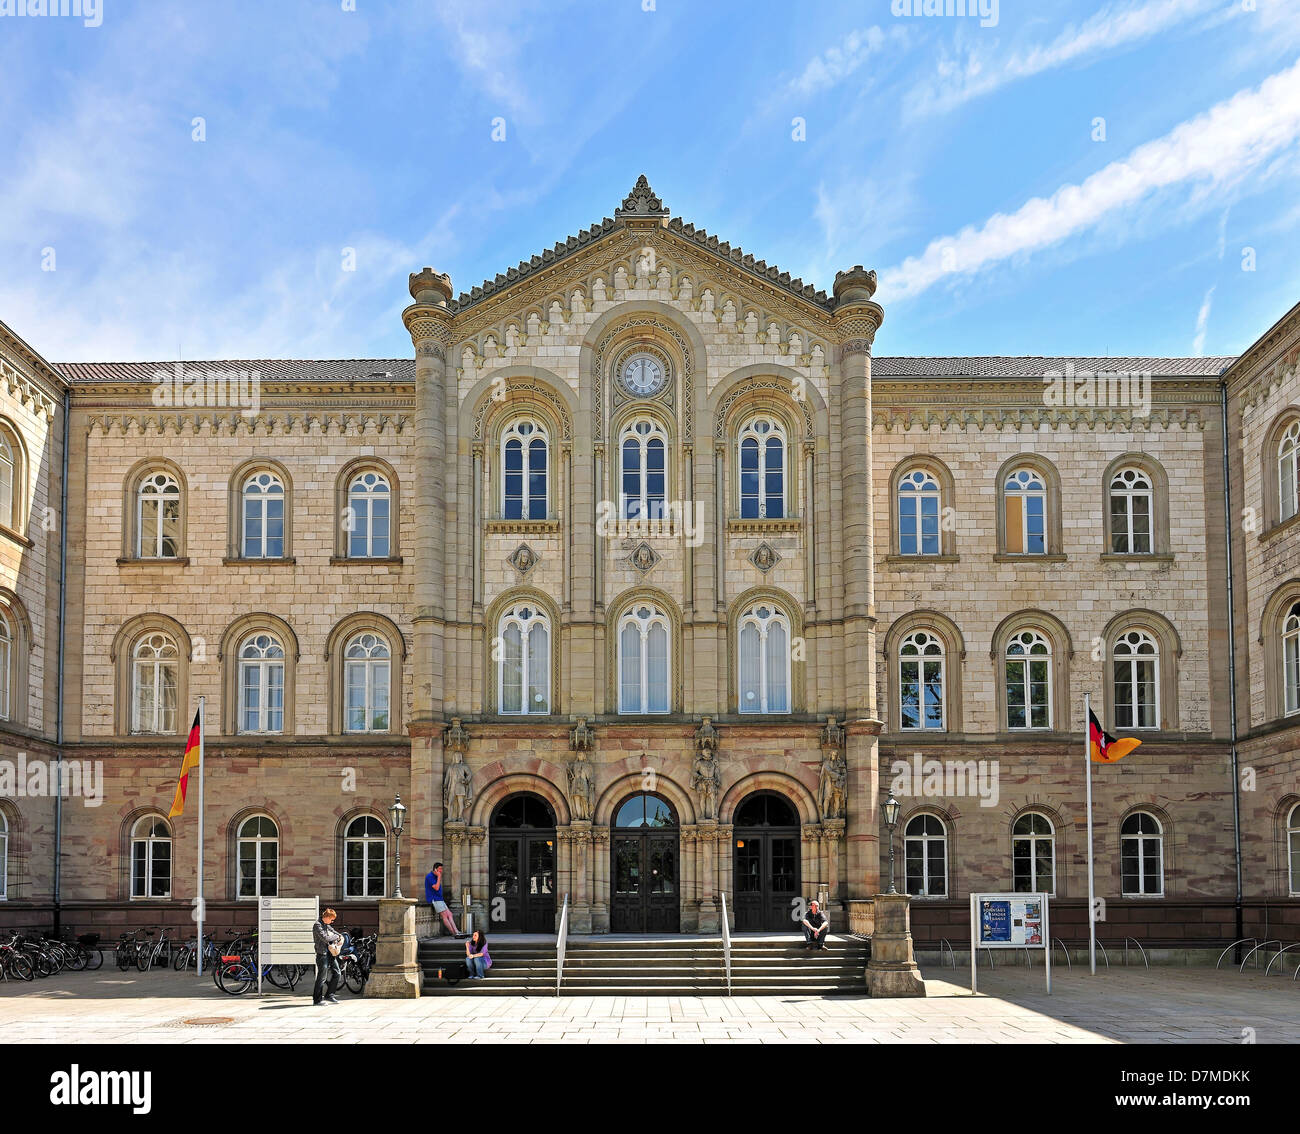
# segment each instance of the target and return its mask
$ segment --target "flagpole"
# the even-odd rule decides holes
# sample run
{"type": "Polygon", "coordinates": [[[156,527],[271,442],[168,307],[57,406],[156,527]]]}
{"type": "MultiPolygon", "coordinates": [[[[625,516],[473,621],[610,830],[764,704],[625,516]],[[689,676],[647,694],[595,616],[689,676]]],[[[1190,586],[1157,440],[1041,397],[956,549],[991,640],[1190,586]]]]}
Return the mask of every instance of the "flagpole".
{"type": "Polygon", "coordinates": [[[1092,784],[1091,771],[1091,717],[1090,694],[1084,693],[1084,745],[1086,780],[1087,851],[1089,957],[1091,974],[1096,975],[1096,941],[1095,918],[1093,830],[1092,784]]]}
{"type": "Polygon", "coordinates": [[[205,698],[199,697],[199,704],[199,980],[203,979],[203,810],[203,734],[207,729],[207,723],[204,719],[203,708],[205,698]]]}

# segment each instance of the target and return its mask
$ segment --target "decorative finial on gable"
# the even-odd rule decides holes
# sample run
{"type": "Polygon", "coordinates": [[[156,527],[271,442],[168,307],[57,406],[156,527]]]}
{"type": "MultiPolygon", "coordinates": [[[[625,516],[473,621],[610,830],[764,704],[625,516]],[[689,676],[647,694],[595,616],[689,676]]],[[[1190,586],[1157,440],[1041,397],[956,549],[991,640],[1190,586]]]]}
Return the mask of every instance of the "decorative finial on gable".
{"type": "Polygon", "coordinates": [[[669,211],[654,193],[643,173],[638,179],[630,194],[625,198],[621,207],[615,210],[615,218],[627,216],[660,217],[669,216],[669,211]]]}

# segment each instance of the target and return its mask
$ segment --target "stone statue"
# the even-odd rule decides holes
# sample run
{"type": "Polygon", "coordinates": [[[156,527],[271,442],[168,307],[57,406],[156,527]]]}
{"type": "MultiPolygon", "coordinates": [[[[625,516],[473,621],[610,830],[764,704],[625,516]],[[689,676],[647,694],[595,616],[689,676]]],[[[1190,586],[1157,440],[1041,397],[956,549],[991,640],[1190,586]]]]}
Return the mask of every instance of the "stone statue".
{"type": "Polygon", "coordinates": [[[845,815],[847,780],[847,770],[841,749],[830,748],[825,751],[820,772],[820,788],[822,815],[823,819],[843,819],[845,815]]]}
{"type": "Polygon", "coordinates": [[[444,804],[446,820],[450,822],[465,822],[467,813],[473,797],[472,782],[472,772],[464,761],[462,752],[456,749],[453,762],[447,767],[444,779],[444,804]]]}
{"type": "Polygon", "coordinates": [[[594,803],[594,779],[591,765],[587,762],[584,751],[578,748],[574,759],[568,765],[569,796],[573,820],[590,822],[594,803]]]}
{"type": "Polygon", "coordinates": [[[699,793],[700,803],[700,817],[704,819],[716,819],[721,777],[714,749],[710,747],[700,747],[694,761],[692,777],[692,788],[699,793]]]}

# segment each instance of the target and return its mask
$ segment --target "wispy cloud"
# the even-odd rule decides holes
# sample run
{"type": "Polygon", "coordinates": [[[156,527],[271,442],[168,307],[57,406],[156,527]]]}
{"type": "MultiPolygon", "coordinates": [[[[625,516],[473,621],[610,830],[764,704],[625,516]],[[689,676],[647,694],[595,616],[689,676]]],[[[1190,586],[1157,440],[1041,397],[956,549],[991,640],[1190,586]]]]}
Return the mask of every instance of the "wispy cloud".
{"type": "Polygon", "coordinates": [[[1204,347],[1215,286],[1211,286],[1205,294],[1197,316],[1196,329],[1192,347],[1193,356],[1200,357],[1204,355],[1204,347]]]}
{"type": "Polygon", "coordinates": [[[809,61],[802,72],[790,84],[790,92],[802,95],[813,95],[839,84],[860,68],[869,57],[882,49],[886,41],[886,33],[878,26],[852,30],[841,44],[830,47],[809,61]]]}
{"type": "Polygon", "coordinates": [[[1187,183],[1198,185],[1204,198],[1209,199],[1204,187],[1228,185],[1295,144],[1300,135],[1300,67],[1300,63],[1270,77],[1257,88],[1245,90],[1179,126],[1163,137],[1138,147],[1125,158],[1109,164],[1079,184],[1064,185],[1048,198],[1033,198],[1012,214],[996,214],[978,227],[970,226],[953,236],[934,239],[920,256],[910,257],[883,274],[880,290],[896,299],[916,295],[950,274],[969,275],[1016,256],[1041,250],[1092,227],[1121,210],[1132,207],[1158,191],[1187,183]]]}

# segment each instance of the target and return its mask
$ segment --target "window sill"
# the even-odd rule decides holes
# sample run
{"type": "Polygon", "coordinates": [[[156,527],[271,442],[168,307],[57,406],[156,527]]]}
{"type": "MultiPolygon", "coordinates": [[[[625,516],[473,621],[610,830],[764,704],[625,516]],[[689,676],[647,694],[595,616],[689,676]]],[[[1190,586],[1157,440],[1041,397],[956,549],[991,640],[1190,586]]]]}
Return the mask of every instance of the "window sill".
{"type": "Polygon", "coordinates": [[[1099,557],[1102,562],[1127,563],[1137,563],[1166,564],[1174,562],[1175,556],[1171,553],[1111,553],[1102,552],[1099,557]]]}
{"type": "Polygon", "coordinates": [[[1267,542],[1279,535],[1300,526],[1300,511],[1283,521],[1276,523],[1258,536],[1259,542],[1267,542]]]}
{"type": "Polygon", "coordinates": [[[119,567],[137,567],[141,568],[158,567],[175,567],[184,568],[190,565],[189,556],[183,557],[168,557],[152,558],[130,557],[120,557],[115,561],[119,567]]]}
{"type": "Polygon", "coordinates": [[[802,529],[803,521],[798,517],[764,518],[733,518],[727,520],[727,532],[733,534],[751,533],[756,534],[770,533],[797,532],[802,529]]]}
{"type": "Polygon", "coordinates": [[[18,531],[0,522],[0,534],[14,542],[24,547],[31,548],[35,546],[34,541],[29,538],[18,531]]]}
{"type": "Polygon", "coordinates": [[[1029,554],[998,552],[993,556],[994,562],[1011,563],[1058,563],[1067,561],[1067,556],[1063,553],[1029,554]]]}
{"type": "Polygon", "coordinates": [[[401,556],[385,557],[362,557],[332,556],[328,562],[333,566],[401,566],[404,561],[401,556]]]}
{"type": "Polygon", "coordinates": [[[485,521],[485,532],[489,534],[544,534],[559,533],[561,525],[559,519],[543,519],[533,520],[496,518],[485,521]]]}
{"type": "Polygon", "coordinates": [[[222,565],[231,566],[243,565],[260,566],[292,566],[296,564],[296,558],[292,557],[225,557],[222,561],[222,565]]]}
{"type": "Polygon", "coordinates": [[[955,554],[923,555],[906,555],[897,553],[886,556],[885,561],[886,565],[894,568],[905,569],[930,565],[956,564],[961,557],[955,554]]]}

